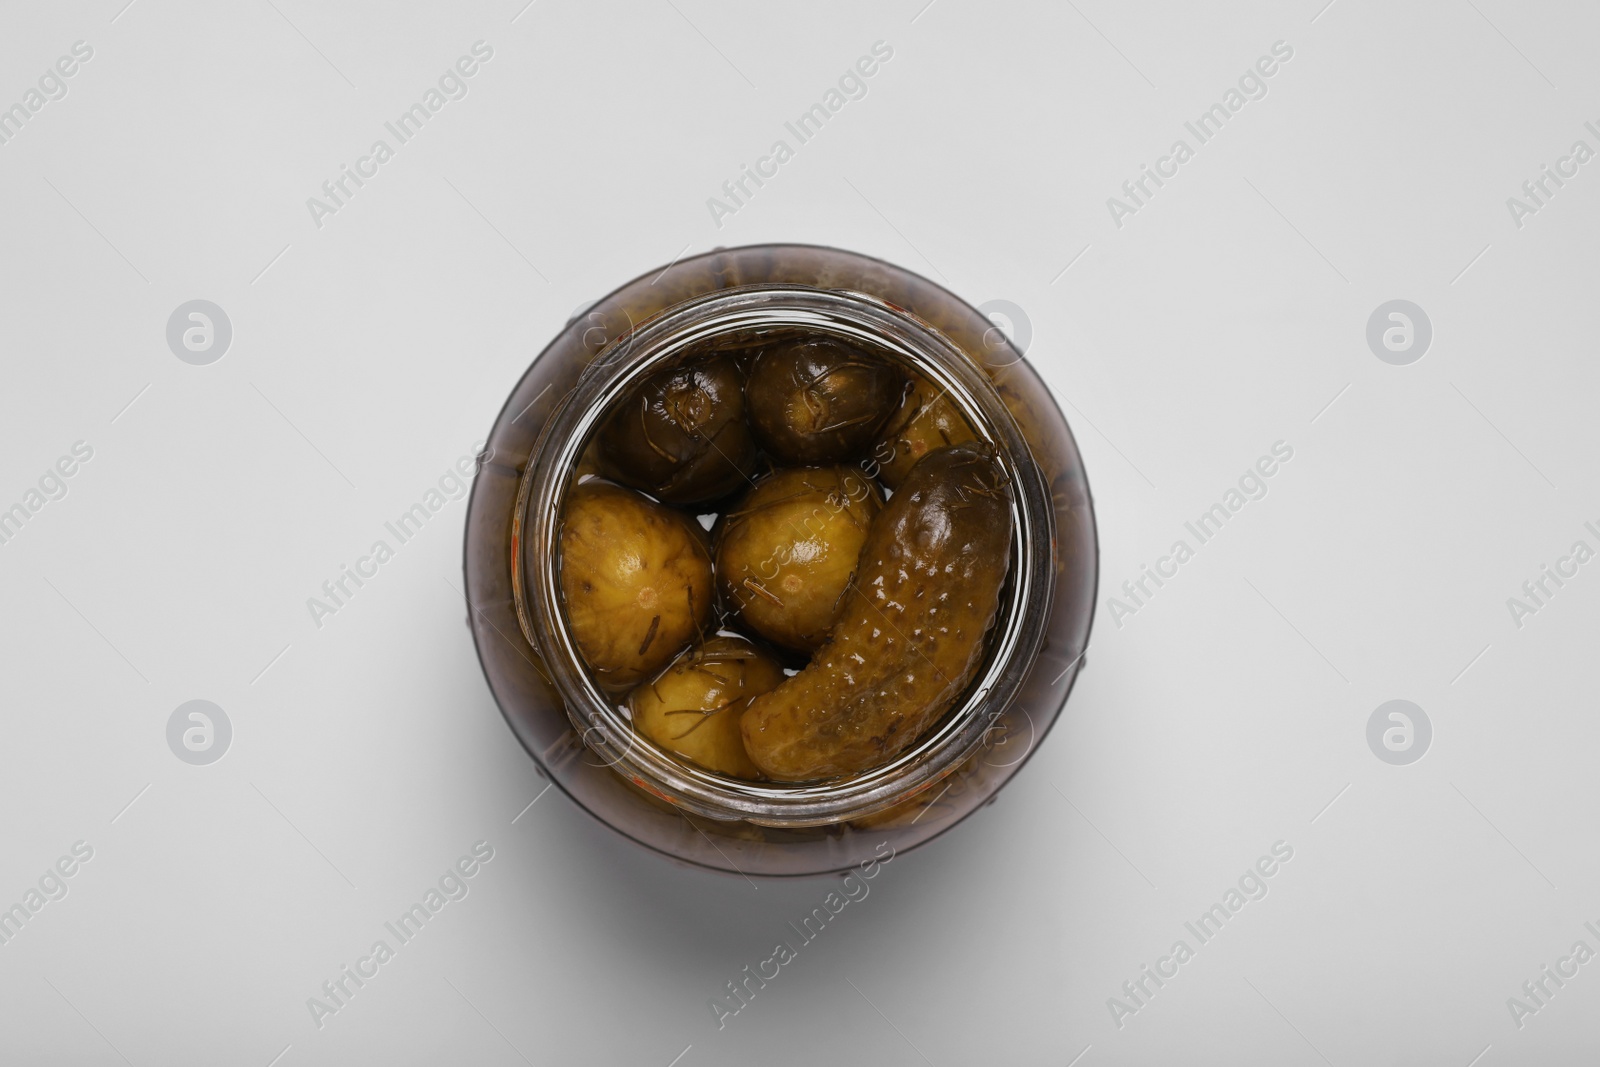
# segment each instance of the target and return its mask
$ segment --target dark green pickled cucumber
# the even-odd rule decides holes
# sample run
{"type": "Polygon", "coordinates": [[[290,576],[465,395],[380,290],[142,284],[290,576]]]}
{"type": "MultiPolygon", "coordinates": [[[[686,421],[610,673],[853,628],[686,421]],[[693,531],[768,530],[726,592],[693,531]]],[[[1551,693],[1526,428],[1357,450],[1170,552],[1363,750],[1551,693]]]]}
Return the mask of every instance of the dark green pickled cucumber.
{"type": "Polygon", "coordinates": [[[747,425],[740,370],[730,356],[724,356],[666,369],[649,377],[608,418],[598,437],[600,459],[605,473],[618,482],[645,491],[669,504],[695,504],[717,499],[746,486],[757,462],[756,446],[747,425]]]}
{"type": "Polygon", "coordinates": [[[962,695],[981,663],[1009,565],[1013,522],[1011,487],[991,445],[972,442],[927,453],[873,520],[845,606],[827,639],[804,670],[750,703],[741,724],[746,750],[755,764],[772,779],[798,781],[860,772],[902,753],[962,695]]]}
{"type": "Polygon", "coordinates": [[[810,338],[782,342],[762,351],[753,364],[744,392],[749,418],[759,442],[780,465],[816,466],[846,463],[866,455],[902,398],[904,378],[890,363],[830,338],[810,338]]]}

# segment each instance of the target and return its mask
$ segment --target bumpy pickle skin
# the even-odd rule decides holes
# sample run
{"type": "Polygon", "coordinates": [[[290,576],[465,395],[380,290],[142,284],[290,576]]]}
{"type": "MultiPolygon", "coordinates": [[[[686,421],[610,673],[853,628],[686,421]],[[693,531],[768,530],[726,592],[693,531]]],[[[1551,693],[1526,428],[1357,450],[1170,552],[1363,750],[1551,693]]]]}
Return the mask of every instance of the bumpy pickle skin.
{"type": "Polygon", "coordinates": [[[825,465],[850,462],[869,450],[901,397],[903,378],[899,370],[885,361],[832,338],[808,338],[781,342],[761,352],[753,364],[744,390],[748,416],[757,440],[781,466],[825,465]]]}
{"type": "Polygon", "coordinates": [[[725,604],[737,612],[741,624],[761,637],[788,648],[808,652],[821,645],[840,610],[873,517],[882,505],[878,489],[863,474],[846,467],[782,469],[764,478],[720,521],[715,538],[716,575],[725,604]]]}
{"type": "Polygon", "coordinates": [[[870,456],[877,465],[877,477],[891,489],[899,487],[919,460],[930,451],[974,440],[975,436],[969,425],[951,400],[931,382],[919,375],[912,375],[899,407],[889,420],[883,435],[870,456]]]}
{"type": "Polygon", "coordinates": [[[631,687],[661,668],[705,629],[712,604],[712,577],[709,550],[703,531],[687,517],[628,489],[594,480],[575,487],[567,497],[561,533],[561,585],[569,626],[584,659],[601,684],[612,689],[631,687]]]}
{"type": "Polygon", "coordinates": [[[747,754],[764,773],[775,780],[802,781],[860,772],[898,756],[946,711],[963,692],[980,666],[1009,565],[1012,533],[1011,487],[991,445],[972,442],[931,452],[921,460],[872,523],[845,606],[828,639],[804,670],[752,702],[741,723],[747,754]]]}
{"type": "Polygon", "coordinates": [[[635,729],[662,748],[712,771],[744,779],[759,779],[759,771],[744,750],[739,719],[751,699],[773,689],[785,679],[777,660],[739,636],[717,635],[682,653],[664,672],[632,691],[628,701],[635,729]]]}

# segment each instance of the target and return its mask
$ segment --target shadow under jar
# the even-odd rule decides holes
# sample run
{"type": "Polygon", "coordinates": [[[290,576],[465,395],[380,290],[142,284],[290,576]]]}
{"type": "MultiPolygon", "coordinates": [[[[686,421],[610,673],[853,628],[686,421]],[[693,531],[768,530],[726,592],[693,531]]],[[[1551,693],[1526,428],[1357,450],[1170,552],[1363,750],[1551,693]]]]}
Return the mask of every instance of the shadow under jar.
{"type": "MultiPolygon", "coordinates": [[[[688,863],[745,875],[808,875],[840,870],[924,843],[989,801],[1021,766],[1054,722],[1083,663],[1098,573],[1093,510],[1080,456],[1064,419],[1038,375],[987,318],[930,281],[880,261],[828,248],[781,244],[716,251],[634,280],[574,319],[531,366],[494,425],[468,510],[465,568],[471,625],[485,675],[510,726],[546,776],[599,820],[643,845],[688,863]],[[724,352],[740,360],[800,340],[842,344],[928,383],[994,453],[1010,487],[1011,537],[1009,568],[977,672],[953,705],[907,747],[877,766],[835,778],[796,782],[740,779],[709,771],[655,745],[632,728],[624,694],[604,686],[580,656],[562,596],[561,530],[568,494],[595,470],[591,445],[617,405],[636,402],[640,384],[668,369],[724,352]]],[[[688,508],[707,515],[727,503],[688,508]]]]}

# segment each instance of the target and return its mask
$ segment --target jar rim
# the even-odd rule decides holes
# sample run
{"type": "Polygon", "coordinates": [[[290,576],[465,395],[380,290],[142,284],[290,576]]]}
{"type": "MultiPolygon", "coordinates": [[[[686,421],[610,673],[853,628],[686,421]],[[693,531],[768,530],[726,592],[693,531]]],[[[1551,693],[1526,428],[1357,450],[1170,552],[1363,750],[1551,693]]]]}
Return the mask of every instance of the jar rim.
{"type": "Polygon", "coordinates": [[[523,473],[513,514],[512,588],[519,627],[542,658],[576,732],[596,755],[634,785],[661,799],[706,818],[796,828],[848,821],[900,804],[955,771],[980,748],[991,725],[1012,705],[1043,645],[1054,587],[1055,516],[1048,486],[1020,429],[990,380],[969,355],[931,325],[879,297],[854,291],[769,283],[717,290],[670,306],[601,349],[565,400],[554,409],[523,473]],[[613,698],[604,692],[583,665],[561,601],[559,574],[560,514],[575,466],[614,401],[656,370],[701,344],[744,331],[768,332],[802,328],[866,344],[928,376],[965,416],[979,438],[993,444],[1013,488],[1012,564],[982,666],[955,706],[903,754],[858,774],[810,783],[748,782],[699,768],[638,735],[613,698]]]}

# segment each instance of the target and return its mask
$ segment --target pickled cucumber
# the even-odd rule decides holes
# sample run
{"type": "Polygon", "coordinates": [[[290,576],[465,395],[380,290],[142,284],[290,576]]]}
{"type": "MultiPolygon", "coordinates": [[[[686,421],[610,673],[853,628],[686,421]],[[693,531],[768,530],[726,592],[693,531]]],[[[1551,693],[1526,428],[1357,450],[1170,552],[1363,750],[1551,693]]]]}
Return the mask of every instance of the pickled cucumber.
{"type": "Polygon", "coordinates": [[[712,576],[709,549],[704,531],[688,517],[623,487],[591,480],[572,489],[566,504],[561,533],[561,587],[570,628],[580,653],[601,684],[613,688],[630,687],[661,668],[704,630],[712,604],[712,576]]]}
{"type": "Polygon", "coordinates": [[[953,402],[929,380],[916,374],[908,384],[899,408],[890,418],[872,457],[877,465],[877,476],[888,488],[897,488],[909,474],[914,465],[931,450],[973,440],[975,435],[953,402]]]}
{"type": "Polygon", "coordinates": [[[756,359],[746,383],[745,398],[751,426],[763,447],[782,465],[823,465],[849,462],[868,452],[901,397],[903,377],[893,365],[829,337],[785,341],[763,351],[756,359]]]}
{"type": "Polygon", "coordinates": [[[785,677],[776,660],[739,636],[717,635],[684,652],[662,674],[632,691],[628,701],[635,729],[661,747],[710,770],[745,779],[756,779],[760,774],[744,750],[739,721],[751,698],[775,688],[785,677]]]}
{"type": "Polygon", "coordinates": [[[725,602],[737,612],[740,622],[761,637],[792,649],[810,652],[823,642],[842,605],[842,598],[857,564],[871,519],[882,506],[879,491],[865,476],[846,467],[780,469],[762,480],[718,525],[715,553],[716,577],[725,602]]]}
{"type": "Polygon", "coordinates": [[[609,418],[599,433],[599,450],[606,474],[616,481],[643,490],[670,504],[689,504],[715,500],[747,485],[757,463],[757,450],[746,421],[741,372],[731,357],[724,356],[667,369],[649,377],[609,418]]]}

